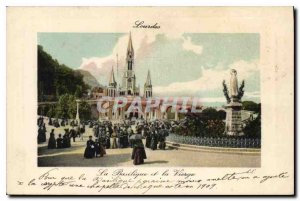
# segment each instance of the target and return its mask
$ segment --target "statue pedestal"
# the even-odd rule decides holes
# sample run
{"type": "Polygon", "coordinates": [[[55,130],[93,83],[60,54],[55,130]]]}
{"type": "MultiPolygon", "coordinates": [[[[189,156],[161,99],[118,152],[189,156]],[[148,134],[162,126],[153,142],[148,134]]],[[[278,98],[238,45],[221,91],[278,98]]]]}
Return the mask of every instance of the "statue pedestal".
{"type": "Polygon", "coordinates": [[[233,101],[231,102],[225,106],[226,110],[226,120],[225,133],[226,135],[237,136],[243,136],[244,134],[242,131],[242,125],[241,114],[242,104],[239,102],[235,102],[233,101]]]}

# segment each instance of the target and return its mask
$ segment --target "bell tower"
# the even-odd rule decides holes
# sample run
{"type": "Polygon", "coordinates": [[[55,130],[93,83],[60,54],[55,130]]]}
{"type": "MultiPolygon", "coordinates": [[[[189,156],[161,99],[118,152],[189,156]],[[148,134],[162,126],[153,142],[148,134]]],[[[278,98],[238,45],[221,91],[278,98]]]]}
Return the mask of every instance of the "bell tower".
{"type": "Polygon", "coordinates": [[[111,97],[116,97],[117,95],[117,81],[116,83],[114,73],[113,66],[111,72],[108,86],[107,91],[107,95],[111,97]]]}
{"type": "Polygon", "coordinates": [[[150,71],[148,70],[147,78],[145,83],[144,86],[144,97],[147,98],[152,97],[152,86],[150,74],[150,71]]]}
{"type": "Polygon", "coordinates": [[[139,87],[136,87],[136,77],[133,69],[134,61],[134,51],[132,41],[131,33],[129,33],[129,40],[126,55],[126,64],[125,71],[123,77],[122,84],[122,88],[120,91],[120,95],[131,96],[138,96],[139,94],[139,87]]]}
{"type": "Polygon", "coordinates": [[[127,70],[132,70],[133,65],[134,61],[134,51],[132,43],[131,32],[129,35],[129,40],[127,50],[126,63],[127,61],[127,70]]]}

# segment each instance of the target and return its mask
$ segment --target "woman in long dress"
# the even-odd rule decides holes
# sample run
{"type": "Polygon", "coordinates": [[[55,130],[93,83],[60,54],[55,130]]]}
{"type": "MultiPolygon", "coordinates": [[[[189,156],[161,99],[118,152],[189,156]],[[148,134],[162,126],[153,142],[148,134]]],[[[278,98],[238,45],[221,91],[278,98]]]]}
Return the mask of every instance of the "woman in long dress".
{"type": "Polygon", "coordinates": [[[146,144],[144,145],[148,148],[150,148],[151,144],[151,140],[150,131],[146,128],[144,129],[144,133],[146,140],[146,144]]]}
{"type": "Polygon", "coordinates": [[[57,145],[58,150],[59,149],[63,148],[63,140],[61,136],[61,134],[58,135],[60,136],[56,139],[57,145]]]}
{"type": "MultiPolygon", "coordinates": [[[[144,163],[144,159],[147,159],[145,150],[144,145],[142,141],[142,139],[134,139],[136,140],[132,140],[133,146],[132,157],[131,157],[133,161],[134,166],[135,165],[139,165],[144,163]]],[[[137,135],[139,135],[138,133],[137,135]]]]}
{"type": "Polygon", "coordinates": [[[48,143],[48,149],[55,149],[56,147],[56,140],[54,134],[54,130],[53,128],[50,134],[50,137],[48,143]]]}
{"type": "Polygon", "coordinates": [[[39,127],[38,132],[38,143],[41,143],[46,141],[46,133],[44,129],[42,128],[44,127],[39,127]]]}
{"type": "Polygon", "coordinates": [[[152,132],[151,135],[151,145],[150,146],[152,150],[156,150],[157,148],[158,141],[157,136],[157,131],[156,130],[152,132]]]}
{"type": "Polygon", "coordinates": [[[106,151],[104,147],[101,142],[100,143],[98,139],[96,139],[95,142],[95,153],[96,157],[100,156],[98,157],[103,157],[106,153],[106,151]]]}
{"type": "Polygon", "coordinates": [[[95,143],[92,139],[92,136],[89,136],[89,140],[87,141],[86,148],[84,154],[84,158],[93,158],[95,155],[95,143]]]}

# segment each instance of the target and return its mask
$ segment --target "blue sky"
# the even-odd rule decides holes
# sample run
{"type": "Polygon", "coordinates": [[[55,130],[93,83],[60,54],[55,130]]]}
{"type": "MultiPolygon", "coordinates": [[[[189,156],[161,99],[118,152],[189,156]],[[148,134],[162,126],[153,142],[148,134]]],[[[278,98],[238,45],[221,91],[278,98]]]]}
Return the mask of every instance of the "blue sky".
{"type": "MultiPolygon", "coordinates": [[[[260,90],[259,61],[260,39],[259,34],[255,33],[188,33],[174,34],[162,33],[132,32],[133,45],[135,52],[135,64],[134,68],[136,75],[138,84],[142,87],[146,79],[148,69],[150,70],[153,85],[154,94],[159,95],[188,96],[204,97],[208,102],[221,101],[223,96],[222,91],[222,79],[228,80],[230,77],[230,69],[233,68],[237,69],[239,79],[245,79],[246,83],[246,91],[245,98],[259,102],[260,90]]],[[[108,80],[109,73],[112,67],[114,68],[119,84],[125,64],[125,57],[128,40],[128,33],[38,33],[38,44],[42,45],[47,52],[60,62],[74,69],[83,69],[89,71],[102,84],[106,85],[108,80]],[[118,62],[116,61],[118,53],[118,62]]]]}
{"type": "Polygon", "coordinates": [[[116,44],[120,36],[125,35],[121,33],[38,33],[38,44],[42,45],[46,51],[60,62],[70,67],[75,69],[79,67],[82,61],[82,57],[102,57],[111,54],[113,48],[116,44]]]}

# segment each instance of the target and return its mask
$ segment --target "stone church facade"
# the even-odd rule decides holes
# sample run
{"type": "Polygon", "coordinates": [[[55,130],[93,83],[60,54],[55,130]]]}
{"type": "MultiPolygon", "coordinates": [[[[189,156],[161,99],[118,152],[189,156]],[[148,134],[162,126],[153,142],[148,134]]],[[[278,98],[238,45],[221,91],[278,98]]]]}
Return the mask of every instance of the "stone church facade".
{"type": "MultiPolygon", "coordinates": [[[[124,73],[122,79],[122,84],[118,89],[118,84],[116,81],[114,74],[114,70],[112,68],[111,72],[107,89],[106,90],[106,95],[111,97],[124,96],[140,96],[140,89],[136,84],[136,76],[133,68],[134,66],[134,50],[133,48],[131,35],[130,33],[126,56],[126,65],[124,73]]],[[[150,71],[148,71],[148,73],[146,81],[144,87],[144,96],[145,98],[152,97],[152,86],[151,82],[150,71]]]]}
{"type": "MultiPolygon", "coordinates": [[[[121,83],[117,83],[115,77],[113,67],[111,70],[107,87],[104,90],[103,96],[98,98],[97,100],[87,100],[92,105],[93,117],[98,116],[99,120],[113,120],[136,119],[152,120],[159,119],[169,119],[178,120],[184,116],[180,111],[183,107],[184,101],[180,100],[172,107],[172,102],[175,98],[172,98],[166,102],[163,98],[153,97],[152,83],[151,79],[150,70],[148,70],[146,79],[143,87],[143,94],[140,93],[141,89],[136,84],[137,78],[134,71],[134,50],[130,33],[126,56],[126,63],[125,70],[121,79],[121,83]],[[115,108],[116,101],[123,102],[119,100],[126,100],[126,104],[124,103],[121,107],[115,108]],[[138,109],[129,108],[134,105],[137,98],[140,103],[138,109]],[[99,112],[99,104],[106,112],[99,112]],[[109,98],[109,100],[99,101],[103,97],[109,98]],[[152,105],[150,109],[146,107],[149,103],[152,105]]],[[[185,108],[190,111],[192,102],[187,102],[185,108]]],[[[77,101],[77,111],[79,111],[79,104],[80,100],[77,101]]],[[[79,119],[79,112],[77,112],[76,119],[79,119]]]]}

